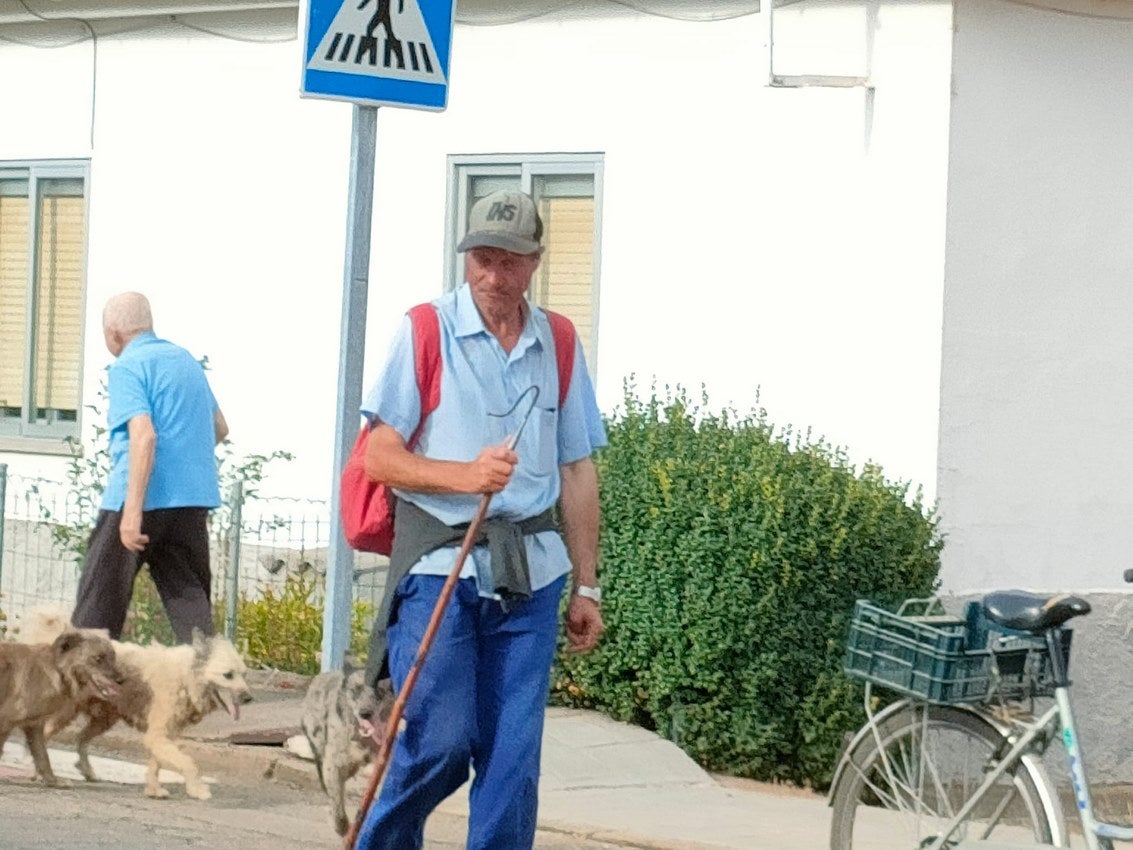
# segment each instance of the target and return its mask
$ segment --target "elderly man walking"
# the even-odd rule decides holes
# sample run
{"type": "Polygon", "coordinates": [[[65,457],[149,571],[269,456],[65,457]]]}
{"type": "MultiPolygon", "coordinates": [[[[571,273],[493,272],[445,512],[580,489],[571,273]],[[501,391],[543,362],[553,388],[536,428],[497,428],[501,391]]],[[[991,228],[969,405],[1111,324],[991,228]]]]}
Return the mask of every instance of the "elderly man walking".
{"type": "Polygon", "coordinates": [[[188,351],[154,335],[150,304],[143,294],[127,291],[108,300],[103,313],[103,331],[108,350],[116,359],[108,370],[110,474],[87,551],[72,620],[77,627],[106,628],[114,638],[120,637],[138,571],[147,563],[178,642],[190,643],[194,627],[212,635],[211,586],[207,512],[220,504],[215,446],[228,434],[228,428],[207,381],[204,370],[188,351]]]}
{"type": "Polygon", "coordinates": [[[362,409],[373,425],[367,448],[367,473],[396,492],[395,537],[385,602],[375,624],[367,671],[372,684],[385,674],[386,657],[395,689],[403,684],[458,549],[453,543],[475,514],[481,494],[492,493],[486,544],[474,546],[411,695],[383,789],[363,827],[357,846],[371,850],[421,849],[426,816],[474,772],[470,795],[468,850],[526,850],[534,844],[543,721],[564,585],[571,586],[565,633],[573,651],[588,651],[596,645],[603,628],[597,584],[599,493],[592,453],[607,441],[580,345],[571,333],[572,376],[560,407],[554,333],[547,315],[524,298],[541,256],[542,224],[530,196],[516,192],[497,192],[474,204],[468,233],[458,247],[466,256],[464,285],[433,303],[440,325],[441,372],[439,405],[420,423],[422,404],[416,382],[412,322],[404,320],[386,366],[362,409]],[[515,405],[531,386],[539,387],[538,402],[514,452],[504,447],[526,412],[515,405]],[[562,534],[552,513],[559,503],[562,534]],[[411,449],[407,445],[420,424],[419,438],[411,449]]]}

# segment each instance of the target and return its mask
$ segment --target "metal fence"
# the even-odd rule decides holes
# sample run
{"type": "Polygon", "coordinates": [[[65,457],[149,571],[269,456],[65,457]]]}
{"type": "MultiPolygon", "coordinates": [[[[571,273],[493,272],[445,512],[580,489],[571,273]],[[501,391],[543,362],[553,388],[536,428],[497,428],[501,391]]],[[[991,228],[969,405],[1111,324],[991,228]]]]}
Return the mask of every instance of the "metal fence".
{"type": "MultiPolygon", "coordinates": [[[[330,530],[329,509],[325,500],[246,497],[240,483],[223,495],[224,504],[212,514],[210,523],[213,599],[218,629],[238,642],[252,661],[288,669],[312,666],[310,657],[321,640],[321,616],[330,530]]],[[[73,606],[85,543],[95,519],[92,503],[64,482],[7,474],[6,466],[0,463],[0,505],[4,506],[0,529],[0,632],[15,625],[28,610],[42,605],[73,606]]],[[[353,584],[356,622],[366,629],[384,590],[387,562],[379,556],[356,552],[353,584]]],[[[152,607],[160,618],[160,606],[152,590],[147,590],[152,607]]],[[[140,582],[135,591],[135,609],[144,590],[140,582]]],[[[131,613],[136,617],[149,616],[144,610],[131,613]]]]}

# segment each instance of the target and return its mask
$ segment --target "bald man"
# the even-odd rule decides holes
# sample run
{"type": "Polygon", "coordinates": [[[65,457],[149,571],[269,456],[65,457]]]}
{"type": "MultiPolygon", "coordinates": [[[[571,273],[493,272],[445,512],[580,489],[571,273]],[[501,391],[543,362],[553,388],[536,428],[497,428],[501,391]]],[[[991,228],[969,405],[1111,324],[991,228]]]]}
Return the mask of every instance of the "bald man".
{"type": "Polygon", "coordinates": [[[190,643],[194,626],[207,635],[213,632],[210,596],[211,574],[209,559],[208,511],[220,505],[215,446],[227,436],[228,428],[199,363],[188,351],[154,335],[150,302],[141,293],[126,292],[109,299],[102,314],[106,346],[115,359],[108,372],[108,425],[111,468],[96,524],[88,546],[72,621],[77,627],[106,628],[116,640],[121,635],[137,572],[147,563],[178,642],[190,643]]]}

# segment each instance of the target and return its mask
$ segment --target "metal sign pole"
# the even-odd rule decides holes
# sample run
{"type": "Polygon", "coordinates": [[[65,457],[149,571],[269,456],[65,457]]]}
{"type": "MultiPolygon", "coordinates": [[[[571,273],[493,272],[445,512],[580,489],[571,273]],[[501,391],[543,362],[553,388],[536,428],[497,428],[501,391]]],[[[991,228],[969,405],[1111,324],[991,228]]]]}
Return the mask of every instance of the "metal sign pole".
{"type": "Polygon", "coordinates": [[[330,509],[331,523],[325,590],[321,666],[322,671],[341,669],[349,642],[353,596],[353,552],[346,543],[341,519],[339,478],[358,434],[364,359],[376,146],[377,106],[355,105],[353,111],[339,362],[336,407],[336,424],[330,509]]]}

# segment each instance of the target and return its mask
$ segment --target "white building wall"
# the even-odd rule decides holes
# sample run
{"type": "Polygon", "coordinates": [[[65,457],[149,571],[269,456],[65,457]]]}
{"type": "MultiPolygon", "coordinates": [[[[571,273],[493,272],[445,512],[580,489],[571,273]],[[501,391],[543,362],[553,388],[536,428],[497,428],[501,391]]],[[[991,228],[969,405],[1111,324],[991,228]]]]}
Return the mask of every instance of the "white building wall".
{"type": "Polygon", "coordinates": [[[942,520],[948,537],[944,553],[945,585],[957,590],[1013,586],[1052,590],[1120,587],[1122,570],[1133,565],[1133,448],[1128,438],[1133,422],[1133,241],[1133,101],[1127,93],[1133,76],[1133,22],[1060,14],[992,0],[957,0],[954,72],[949,181],[939,483],[942,520]]]}
{"type": "MultiPolygon", "coordinates": [[[[594,151],[605,152],[598,391],[604,410],[619,403],[624,378],[709,387],[711,406],[752,404],[758,386],[774,421],[812,427],[862,460],[873,457],[892,475],[934,487],[942,275],[950,10],[943,4],[883,4],[873,57],[874,109],[869,121],[862,90],[766,89],[759,18],[693,24],[628,12],[547,17],[508,26],[457,28],[448,112],[381,110],[366,376],[371,381],[403,309],[442,291],[446,155],[454,153],[594,151]]],[[[85,388],[91,402],[108,357],[102,346],[98,311],[108,295],[132,287],[151,294],[159,333],[210,359],[213,386],[228,417],[237,452],[291,450],[298,458],[266,481],[266,490],[310,498],[329,494],[350,112],[348,105],[298,99],[299,44],[225,40],[166,22],[99,40],[95,144],[89,149],[90,43],[50,51],[0,44],[0,158],[91,155],[92,175],[85,388]]],[[[777,70],[840,72],[841,60],[860,62],[865,42],[860,7],[818,12],[805,4],[783,11],[777,70]]],[[[275,39],[295,34],[293,12],[239,17],[210,16],[208,27],[242,38],[275,39]]],[[[14,473],[59,475],[62,463],[39,455],[0,455],[14,473]]],[[[27,39],[40,29],[7,27],[4,34],[27,39]]]]}
{"type": "MultiPolygon", "coordinates": [[[[1127,93],[1133,74],[1133,22],[1073,14],[1133,12],[1133,4],[1121,2],[1100,7],[1065,3],[1062,13],[994,0],[956,0],[940,430],[939,503],[945,539],[942,579],[964,601],[991,589],[1018,587],[1046,592],[1072,591],[1085,595],[1094,611],[1075,621],[1071,673],[1087,760],[1101,816],[1121,821],[1128,791],[1113,796],[1099,786],[1133,779],[1133,752],[1127,708],[1133,698],[1133,645],[1129,640],[1129,595],[1121,577],[1133,550],[1133,453],[1127,437],[1133,418],[1133,291],[1129,286],[1133,263],[1133,103],[1127,93]]],[[[1065,785],[1065,757],[1058,747],[1047,754],[1051,775],[1065,785]]]]}

